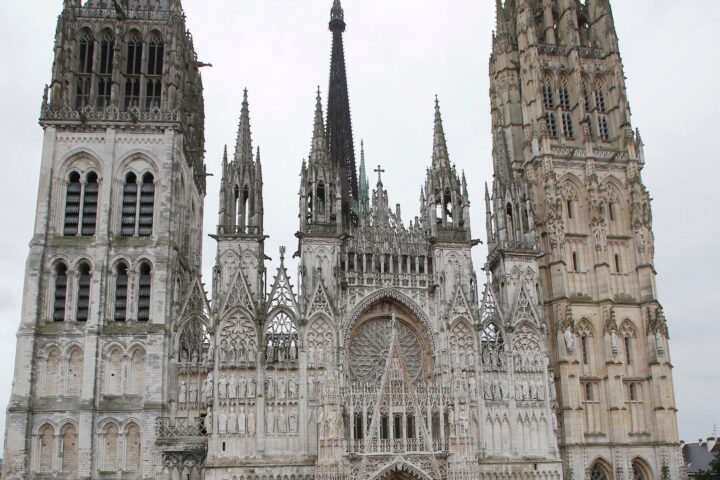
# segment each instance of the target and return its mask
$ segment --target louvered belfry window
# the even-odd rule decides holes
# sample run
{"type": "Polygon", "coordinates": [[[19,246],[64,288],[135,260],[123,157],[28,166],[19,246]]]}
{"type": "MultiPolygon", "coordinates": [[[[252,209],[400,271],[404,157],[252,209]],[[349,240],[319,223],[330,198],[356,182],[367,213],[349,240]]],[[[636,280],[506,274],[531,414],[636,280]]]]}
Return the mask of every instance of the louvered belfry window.
{"type": "Polygon", "coordinates": [[[121,263],[117,268],[116,273],[115,289],[114,308],[114,321],[125,321],[127,317],[127,303],[128,281],[128,269],[127,265],[121,263]]]}
{"type": "Polygon", "coordinates": [[[55,286],[53,304],[53,321],[57,322],[61,322],[65,320],[66,299],[67,293],[67,268],[64,264],[60,264],[56,267],[55,286]]]}
{"type": "Polygon", "coordinates": [[[154,205],[155,189],[154,178],[152,174],[146,173],[143,177],[143,182],[141,187],[139,208],[140,208],[138,223],[138,236],[148,236],[152,235],[153,227],[154,205]]]}
{"type": "Polygon", "coordinates": [[[136,231],[135,227],[136,221],[137,204],[138,190],[137,179],[134,173],[130,173],[126,176],[126,180],[123,191],[121,230],[121,236],[134,236],[136,231]]]}
{"type": "Polygon", "coordinates": [[[139,288],[138,289],[138,321],[148,321],[150,312],[152,274],[151,267],[148,263],[143,263],[140,267],[140,273],[138,281],[139,288]]]}
{"type": "Polygon", "coordinates": [[[98,200],[98,193],[99,187],[97,174],[90,172],[86,177],[86,184],[84,190],[82,216],[82,223],[81,236],[94,236],[96,229],[97,210],[98,200]]]}
{"type": "Polygon", "coordinates": [[[80,204],[82,189],[82,185],[80,181],[80,175],[76,172],[72,172],[69,177],[69,181],[66,192],[65,213],[64,229],[63,232],[65,236],[72,236],[77,235],[79,223],[80,211],[80,204]]]}
{"type": "Polygon", "coordinates": [[[89,264],[81,264],[79,269],[78,284],[77,297],[76,320],[79,322],[83,322],[88,321],[90,301],[90,287],[92,278],[89,264]]]}

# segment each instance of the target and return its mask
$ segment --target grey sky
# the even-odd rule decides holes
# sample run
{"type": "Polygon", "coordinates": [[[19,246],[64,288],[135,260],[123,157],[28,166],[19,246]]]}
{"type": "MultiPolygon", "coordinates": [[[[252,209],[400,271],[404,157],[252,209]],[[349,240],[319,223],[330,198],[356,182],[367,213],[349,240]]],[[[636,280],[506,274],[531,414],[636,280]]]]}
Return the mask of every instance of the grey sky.
{"type": "MultiPolygon", "coordinates": [[[[720,20],[720,3],[716,0],[614,0],[613,5],[633,110],[633,125],[640,128],[647,148],[644,179],[653,196],[659,292],[669,320],[681,438],[690,441],[711,434],[712,424],[720,424],[716,403],[720,390],[718,362],[720,281],[715,270],[720,266],[720,216],[715,205],[720,169],[713,127],[719,104],[716,89],[720,51],[716,33],[720,20]]],[[[495,12],[493,0],[343,0],[348,26],[345,42],[356,145],[364,138],[369,170],[380,163],[387,171],[383,178],[392,204],[401,202],[406,223],[418,213],[419,193],[432,150],[433,97],[439,94],[452,162],[466,172],[471,193],[473,237],[484,239],[483,183],[491,181],[491,147],[487,68],[495,12]]],[[[183,0],[199,59],[215,66],[204,71],[208,171],[218,173],[224,143],[233,149],[243,88],[249,88],[254,143],[261,146],[265,178],[266,231],[271,236],[268,252],[276,261],[278,245],[285,244],[291,253],[296,249],[298,172],[310,148],[315,91],[318,84],[326,95],[331,38],[327,28],[331,0],[183,0]]],[[[0,431],[4,432],[4,410],[10,391],[25,261],[33,227],[43,132],[37,123],[43,87],[50,79],[55,22],[62,6],[62,0],[4,1],[0,2],[1,96],[0,139],[3,145],[0,222],[6,233],[0,237],[0,354],[0,431]]],[[[205,231],[213,232],[217,221],[218,177],[210,177],[205,209],[205,231]]],[[[214,240],[204,239],[204,269],[208,289],[215,248],[214,240]]],[[[482,267],[486,250],[481,245],[474,253],[475,268],[482,267]]]]}

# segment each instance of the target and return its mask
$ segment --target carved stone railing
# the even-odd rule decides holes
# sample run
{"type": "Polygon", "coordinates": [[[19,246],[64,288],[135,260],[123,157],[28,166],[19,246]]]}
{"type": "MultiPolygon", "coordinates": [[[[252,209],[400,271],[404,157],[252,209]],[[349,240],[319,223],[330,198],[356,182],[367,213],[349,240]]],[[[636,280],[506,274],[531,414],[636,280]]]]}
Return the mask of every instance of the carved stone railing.
{"type": "Polygon", "coordinates": [[[409,453],[414,454],[444,454],[448,452],[448,441],[445,439],[433,439],[429,443],[417,438],[393,439],[387,439],[373,438],[365,440],[366,439],[351,440],[348,444],[347,453],[358,454],[377,454],[381,455],[409,453]]]}
{"type": "Polygon", "coordinates": [[[57,110],[46,104],[42,105],[40,123],[51,123],[55,121],[105,122],[130,122],[134,123],[138,122],[173,123],[179,123],[181,120],[181,114],[178,110],[167,111],[157,107],[150,108],[149,110],[142,110],[138,108],[132,108],[128,110],[122,110],[115,106],[109,106],[101,109],[97,109],[91,106],[87,106],[79,110],[73,108],[66,104],[57,110]]]}
{"type": "MultiPolygon", "coordinates": [[[[69,10],[74,16],[81,17],[107,19],[118,19],[118,13],[112,5],[112,1],[108,1],[108,8],[86,7],[70,7],[69,10]]],[[[172,13],[167,11],[144,9],[128,9],[124,12],[128,20],[139,20],[166,21],[171,18],[172,13]]]]}
{"type": "Polygon", "coordinates": [[[562,56],[567,55],[569,50],[567,46],[560,45],[544,44],[539,44],[539,53],[547,55],[555,55],[562,56]]]}
{"type": "Polygon", "coordinates": [[[459,228],[441,227],[443,228],[438,228],[435,240],[439,242],[466,242],[470,241],[469,235],[467,230],[463,228],[459,228]]]}
{"type": "Polygon", "coordinates": [[[368,286],[387,287],[426,288],[430,283],[430,275],[425,274],[403,273],[369,273],[347,272],[345,275],[345,282],[349,286],[368,286]]]}
{"type": "Polygon", "coordinates": [[[598,58],[600,59],[605,57],[605,52],[603,49],[594,47],[579,47],[579,56],[587,58],[598,58]]]}
{"type": "Polygon", "coordinates": [[[158,438],[169,439],[187,437],[204,437],[208,435],[202,418],[178,418],[172,419],[168,417],[158,417],[156,424],[156,431],[158,438]]]}
{"type": "Polygon", "coordinates": [[[336,223],[329,224],[325,224],[309,223],[305,227],[305,234],[310,236],[314,235],[323,236],[334,236],[338,235],[338,228],[336,223]]]}
{"type": "Polygon", "coordinates": [[[257,236],[261,234],[260,227],[254,226],[236,226],[238,225],[231,226],[219,225],[217,228],[218,235],[240,235],[257,236]]]}

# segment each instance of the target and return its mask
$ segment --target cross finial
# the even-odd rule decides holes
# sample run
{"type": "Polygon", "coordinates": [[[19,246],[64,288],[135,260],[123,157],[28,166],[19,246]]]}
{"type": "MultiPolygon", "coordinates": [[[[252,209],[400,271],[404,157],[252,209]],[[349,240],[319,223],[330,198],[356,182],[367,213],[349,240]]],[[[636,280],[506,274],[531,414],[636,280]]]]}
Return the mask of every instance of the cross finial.
{"type": "Polygon", "coordinates": [[[386,172],[385,170],[381,168],[381,165],[378,165],[378,168],[374,170],[374,172],[378,173],[378,185],[382,185],[381,174],[386,172]]]}

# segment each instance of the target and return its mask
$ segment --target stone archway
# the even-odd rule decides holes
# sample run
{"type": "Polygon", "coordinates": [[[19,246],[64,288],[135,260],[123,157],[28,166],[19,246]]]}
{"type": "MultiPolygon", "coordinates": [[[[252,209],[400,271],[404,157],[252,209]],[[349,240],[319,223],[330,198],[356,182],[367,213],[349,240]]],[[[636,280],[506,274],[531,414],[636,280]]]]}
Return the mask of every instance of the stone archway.
{"type": "Polygon", "coordinates": [[[432,479],[411,465],[401,462],[400,463],[396,463],[389,466],[376,475],[373,480],[430,480],[432,479]]]}

